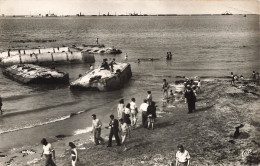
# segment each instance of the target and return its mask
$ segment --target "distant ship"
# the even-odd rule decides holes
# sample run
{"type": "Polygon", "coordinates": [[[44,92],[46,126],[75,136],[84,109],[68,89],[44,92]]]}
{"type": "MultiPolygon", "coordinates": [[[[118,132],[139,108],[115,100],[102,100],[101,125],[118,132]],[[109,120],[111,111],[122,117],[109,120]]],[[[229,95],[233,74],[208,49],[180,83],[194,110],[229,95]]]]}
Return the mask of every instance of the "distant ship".
{"type": "Polygon", "coordinates": [[[232,15],[232,13],[226,12],[224,13],[220,14],[222,15],[232,15]]]}
{"type": "Polygon", "coordinates": [[[57,17],[57,15],[56,15],[52,13],[53,14],[46,14],[46,17],[57,17]]]}

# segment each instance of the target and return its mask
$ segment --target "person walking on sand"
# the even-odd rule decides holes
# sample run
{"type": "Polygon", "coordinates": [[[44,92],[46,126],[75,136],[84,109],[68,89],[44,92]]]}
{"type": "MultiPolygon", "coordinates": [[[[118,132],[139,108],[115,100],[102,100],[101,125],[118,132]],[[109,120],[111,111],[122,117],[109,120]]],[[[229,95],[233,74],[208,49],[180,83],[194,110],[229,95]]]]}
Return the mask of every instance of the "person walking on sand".
{"type": "Polygon", "coordinates": [[[167,81],[165,80],[167,79],[163,79],[163,84],[162,88],[163,92],[163,98],[167,100],[168,98],[168,93],[169,85],[167,81]]]}
{"type": "Polygon", "coordinates": [[[72,164],[72,166],[76,166],[77,160],[78,160],[78,156],[75,144],[71,142],[69,142],[69,145],[71,149],[72,164]]]}
{"type": "Polygon", "coordinates": [[[125,146],[124,147],[124,150],[122,151],[126,151],[127,150],[126,143],[127,138],[129,135],[128,136],[129,130],[129,128],[126,122],[122,119],[118,120],[120,121],[120,127],[121,141],[121,145],[125,146]]]}
{"type": "Polygon", "coordinates": [[[149,129],[151,123],[151,127],[153,131],[154,127],[154,124],[156,116],[156,111],[155,102],[152,102],[151,105],[149,105],[147,109],[147,113],[148,117],[147,115],[148,119],[148,127],[147,128],[149,129]]]}
{"type": "Polygon", "coordinates": [[[152,96],[151,91],[147,91],[147,95],[148,93],[147,97],[147,101],[150,106],[152,101],[152,96]]]}
{"type": "Polygon", "coordinates": [[[118,119],[124,119],[124,113],[125,115],[124,110],[124,106],[125,108],[124,103],[124,99],[121,99],[119,102],[117,109],[118,115],[118,119]]]}
{"type": "Polygon", "coordinates": [[[147,109],[149,105],[148,104],[146,99],[145,98],[143,102],[140,106],[140,110],[142,113],[142,124],[145,129],[147,126],[147,109]]]}
{"type": "Polygon", "coordinates": [[[135,128],[137,120],[137,114],[138,112],[137,107],[135,102],[135,98],[132,98],[130,104],[130,108],[131,122],[132,127],[135,128]]]}
{"type": "Polygon", "coordinates": [[[195,109],[196,96],[194,92],[188,84],[187,89],[184,95],[185,96],[185,100],[188,104],[188,113],[191,113],[196,110],[195,109]]]}
{"type": "Polygon", "coordinates": [[[116,140],[117,144],[117,146],[121,146],[121,145],[118,133],[119,133],[119,124],[118,120],[114,118],[114,115],[110,115],[110,118],[111,120],[109,124],[109,127],[106,127],[107,129],[110,128],[109,141],[107,148],[108,147],[112,147],[112,137],[114,136],[116,140]]]}
{"type": "Polygon", "coordinates": [[[190,156],[188,151],[184,149],[183,145],[178,145],[178,150],[176,154],[176,166],[189,166],[190,162],[190,156]]]}
{"type": "Polygon", "coordinates": [[[41,155],[41,158],[44,154],[46,159],[45,164],[45,166],[56,166],[56,165],[53,160],[54,158],[55,160],[55,151],[51,144],[47,142],[47,141],[44,137],[41,141],[41,143],[43,146],[43,151],[41,155]]]}
{"type": "Polygon", "coordinates": [[[94,114],[92,114],[92,120],[93,118],[92,123],[92,129],[91,133],[94,133],[94,139],[95,145],[99,145],[101,143],[102,145],[104,141],[102,137],[101,136],[101,130],[102,124],[100,120],[96,118],[96,115],[94,114]]]}

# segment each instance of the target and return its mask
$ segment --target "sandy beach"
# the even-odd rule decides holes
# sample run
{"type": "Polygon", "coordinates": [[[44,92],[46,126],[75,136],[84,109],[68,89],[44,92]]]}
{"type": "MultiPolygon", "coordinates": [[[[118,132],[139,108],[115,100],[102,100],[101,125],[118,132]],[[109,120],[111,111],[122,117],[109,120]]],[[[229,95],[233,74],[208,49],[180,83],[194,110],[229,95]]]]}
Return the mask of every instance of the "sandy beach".
{"type": "MultiPolygon", "coordinates": [[[[259,109],[260,101],[260,86],[255,85],[255,83],[248,81],[237,83],[236,86],[231,86],[229,80],[212,79],[211,81],[202,81],[202,91],[198,94],[195,113],[188,114],[187,105],[183,100],[174,102],[174,107],[170,106],[163,106],[162,101],[154,96],[157,106],[157,117],[154,130],[150,130],[140,127],[140,120],[138,121],[139,127],[132,131],[131,137],[127,142],[128,150],[123,152],[123,147],[117,147],[114,140],[111,148],[106,147],[107,144],[95,146],[91,138],[93,138],[91,133],[86,133],[68,137],[61,137],[54,140],[49,140],[53,145],[56,151],[56,161],[57,165],[70,165],[71,163],[68,142],[72,141],[77,145],[79,160],[78,165],[169,165],[170,162],[175,161],[175,156],[177,149],[177,145],[181,144],[191,153],[191,166],[212,165],[234,166],[245,165],[260,165],[260,125],[259,121],[260,115],[259,109]],[[240,129],[240,134],[237,138],[233,138],[235,127],[243,125],[240,129]],[[242,156],[243,151],[251,151],[248,157],[242,156]]],[[[29,165],[33,165],[37,166],[44,165],[44,158],[39,158],[42,151],[41,145],[35,147],[31,147],[28,151],[21,152],[22,149],[17,149],[8,154],[4,153],[0,153],[1,157],[0,165],[17,165],[22,166],[29,165]]],[[[107,141],[109,131],[103,128],[108,124],[103,124],[102,132],[102,136],[107,141]]],[[[141,115],[139,114],[139,120],[141,115]]]]}

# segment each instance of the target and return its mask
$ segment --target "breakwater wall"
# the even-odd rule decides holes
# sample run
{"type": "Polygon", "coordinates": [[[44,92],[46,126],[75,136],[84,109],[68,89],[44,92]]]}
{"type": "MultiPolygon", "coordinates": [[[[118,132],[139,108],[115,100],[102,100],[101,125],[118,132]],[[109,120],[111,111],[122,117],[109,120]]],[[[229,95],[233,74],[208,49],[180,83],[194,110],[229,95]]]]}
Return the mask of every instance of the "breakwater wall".
{"type": "Polygon", "coordinates": [[[10,66],[16,64],[27,64],[25,63],[34,64],[58,64],[77,63],[81,63],[85,62],[90,63],[94,63],[95,61],[94,54],[79,52],[81,51],[72,51],[66,52],[65,48],[64,51],[60,50],[57,53],[55,49],[48,49],[50,50],[44,49],[44,51],[40,53],[34,53],[38,50],[26,50],[27,52],[25,53],[31,53],[29,54],[18,54],[10,56],[7,57],[2,59],[0,65],[3,66],[10,66]],[[56,52],[48,52],[51,51],[51,50],[56,52]]]}

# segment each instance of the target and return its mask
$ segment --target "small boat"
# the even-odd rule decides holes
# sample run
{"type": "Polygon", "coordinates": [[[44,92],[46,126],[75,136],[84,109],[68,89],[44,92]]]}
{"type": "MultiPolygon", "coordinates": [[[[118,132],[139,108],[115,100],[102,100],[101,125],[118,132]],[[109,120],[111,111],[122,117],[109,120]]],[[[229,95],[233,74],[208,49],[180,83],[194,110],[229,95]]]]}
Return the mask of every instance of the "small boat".
{"type": "Polygon", "coordinates": [[[71,83],[70,86],[71,88],[91,90],[104,91],[116,90],[122,88],[125,83],[132,77],[131,67],[130,64],[126,63],[120,63],[116,62],[113,66],[114,71],[109,70],[102,68],[101,67],[93,70],[87,73],[71,83]]]}
{"type": "Polygon", "coordinates": [[[26,84],[56,84],[58,83],[65,84],[69,83],[69,76],[67,73],[56,71],[52,69],[46,67],[42,67],[30,64],[20,64],[18,65],[14,65],[7,68],[3,70],[3,74],[8,77],[16,81],[26,84]]]}

